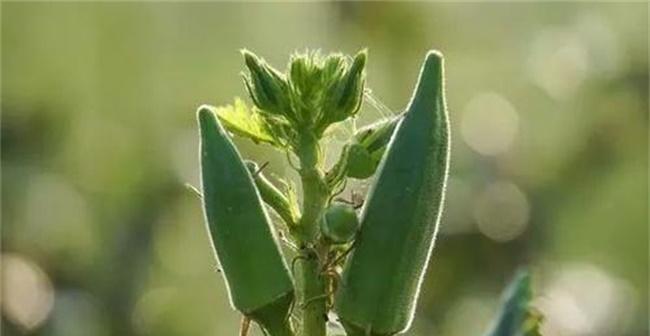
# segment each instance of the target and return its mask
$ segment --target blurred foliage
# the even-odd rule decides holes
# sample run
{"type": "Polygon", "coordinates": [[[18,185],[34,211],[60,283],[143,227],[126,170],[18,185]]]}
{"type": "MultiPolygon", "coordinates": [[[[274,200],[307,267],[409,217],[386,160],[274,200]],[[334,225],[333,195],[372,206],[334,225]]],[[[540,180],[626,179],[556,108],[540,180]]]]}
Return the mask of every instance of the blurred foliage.
{"type": "Polygon", "coordinates": [[[501,309],[497,317],[493,322],[490,331],[487,335],[492,336],[541,336],[539,329],[543,320],[543,316],[530,305],[533,297],[530,280],[530,276],[526,270],[520,270],[501,296],[501,309]]]}
{"type": "MultiPolygon", "coordinates": [[[[292,52],[312,48],[349,53],[368,47],[368,86],[395,114],[407,103],[423,54],[434,47],[446,55],[448,102],[452,120],[452,171],[443,226],[425,282],[412,335],[480,335],[498,306],[498,294],[520,264],[531,264],[534,286],[540,295],[533,304],[546,315],[546,335],[644,335],[648,333],[648,145],[648,4],[644,3],[394,3],[172,3],[3,2],[2,6],[1,127],[2,157],[2,319],[5,335],[235,335],[240,318],[229,306],[223,282],[216,270],[196,197],[183,186],[185,181],[198,186],[197,137],[194,112],[202,102],[221,106],[246,93],[239,73],[244,69],[240,48],[251,49],[281,70],[292,52]]],[[[244,156],[270,162],[267,172],[295,179],[281,152],[238,138],[244,156]]],[[[365,103],[357,122],[360,127],[388,113],[365,103]]],[[[356,184],[346,194],[365,191],[366,185],[356,184]]],[[[329,144],[336,149],[342,145],[335,135],[329,144]]],[[[327,153],[334,160],[337,150],[327,153]]]]}

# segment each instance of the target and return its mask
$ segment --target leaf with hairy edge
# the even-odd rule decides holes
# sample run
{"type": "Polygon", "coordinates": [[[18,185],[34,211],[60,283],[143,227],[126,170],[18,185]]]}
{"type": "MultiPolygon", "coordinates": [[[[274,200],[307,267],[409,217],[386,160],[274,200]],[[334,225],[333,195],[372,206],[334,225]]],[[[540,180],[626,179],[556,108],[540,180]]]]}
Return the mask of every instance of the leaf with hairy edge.
{"type": "Polygon", "coordinates": [[[259,113],[247,106],[243,100],[236,98],[234,104],[217,107],[212,108],[226,129],[233,134],[250,139],[256,143],[265,143],[281,148],[285,147],[282,140],[275,133],[270,131],[268,123],[264,117],[259,113]]]}

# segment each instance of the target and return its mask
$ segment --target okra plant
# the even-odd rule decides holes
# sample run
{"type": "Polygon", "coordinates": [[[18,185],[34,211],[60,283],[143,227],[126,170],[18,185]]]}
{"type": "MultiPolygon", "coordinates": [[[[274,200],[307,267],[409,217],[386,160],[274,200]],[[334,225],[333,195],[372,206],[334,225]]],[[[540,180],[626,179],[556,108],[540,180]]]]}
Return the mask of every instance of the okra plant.
{"type": "MultiPolygon", "coordinates": [[[[368,55],[364,49],[351,58],[340,54],[321,55],[316,52],[293,55],[285,72],[278,71],[250,51],[242,51],[247,70],[242,78],[252,104],[238,98],[232,105],[217,107],[203,105],[197,110],[201,142],[200,157],[203,207],[209,235],[228,289],[231,305],[243,315],[241,334],[246,335],[251,320],[257,323],[268,336],[323,336],[327,335],[372,336],[404,333],[412,322],[419,291],[434,243],[443,205],[449,162],[449,120],[445,105],[443,56],[435,50],[427,54],[410,102],[404,111],[352,132],[337,161],[329,167],[324,165],[325,139],[345,121],[356,118],[367,93],[365,68],[368,55]],[[301,192],[297,192],[289,180],[277,185],[264,176],[263,165],[244,159],[232,141],[232,135],[270,146],[287,154],[287,158],[300,177],[301,192]],[[361,208],[339,197],[349,179],[374,179],[361,208]],[[328,328],[331,315],[342,328],[328,328]],[[272,221],[267,209],[276,214],[272,221]]],[[[516,312],[500,318],[490,336],[534,335],[522,333],[526,313],[516,312]]],[[[516,308],[528,312],[527,288],[515,292],[516,308]]]]}

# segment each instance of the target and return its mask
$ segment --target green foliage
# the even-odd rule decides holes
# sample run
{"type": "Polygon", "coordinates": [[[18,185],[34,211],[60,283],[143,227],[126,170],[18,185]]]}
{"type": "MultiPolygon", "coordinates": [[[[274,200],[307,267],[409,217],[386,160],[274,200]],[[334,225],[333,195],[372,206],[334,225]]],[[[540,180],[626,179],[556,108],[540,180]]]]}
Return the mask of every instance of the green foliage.
{"type": "MultiPolygon", "coordinates": [[[[364,95],[366,52],[362,51],[350,62],[341,54],[322,56],[316,52],[292,55],[287,74],[280,73],[250,51],[242,51],[249,72],[243,80],[255,106],[249,108],[238,98],[233,105],[218,108],[204,107],[199,112],[202,140],[203,202],[216,252],[220,257],[234,307],[257,322],[272,336],[292,335],[325,336],[328,331],[323,317],[332,309],[337,313],[347,336],[375,336],[392,335],[406,331],[412,321],[422,281],[434,242],[442,209],[449,162],[449,122],[445,104],[443,58],[439,52],[430,52],[427,56],[411,101],[403,115],[383,119],[354,132],[343,147],[339,160],[325,173],[323,168],[320,142],[329,126],[357,116],[364,95]],[[279,148],[291,150],[299,159],[299,166],[294,166],[301,178],[304,199],[299,203],[291,188],[281,191],[266,178],[258,165],[251,161],[244,163],[222,128],[217,118],[234,134],[279,148]],[[267,218],[260,203],[260,198],[282,219],[288,232],[284,239],[297,256],[292,260],[293,280],[287,273],[267,218]],[[348,178],[365,179],[376,175],[359,219],[354,205],[335,198],[344,188],[348,178]],[[289,325],[289,314],[298,320],[289,325]]],[[[506,333],[502,330],[524,330],[536,330],[537,325],[520,305],[530,299],[527,284],[522,279],[508,299],[501,319],[491,336],[535,336],[531,331],[525,334],[506,333]]]]}
{"type": "Polygon", "coordinates": [[[533,295],[529,273],[525,271],[520,271],[505,290],[502,296],[502,305],[500,313],[491,329],[485,336],[541,336],[540,327],[542,320],[542,315],[531,306],[531,302],[533,295]]]}
{"type": "Polygon", "coordinates": [[[219,118],[221,122],[227,130],[239,136],[251,139],[256,143],[266,143],[279,148],[287,147],[284,138],[288,138],[284,135],[288,130],[288,125],[284,125],[274,122],[275,120],[260,112],[256,108],[250,109],[243,100],[236,98],[233,105],[227,105],[215,108],[211,108],[219,118]]]}
{"type": "MultiPolygon", "coordinates": [[[[648,235],[648,19],[646,2],[537,2],[525,5],[435,2],[199,2],[68,2],[8,1],[2,3],[2,108],[2,280],[16,278],[8,258],[17,254],[49,279],[55,304],[23,305],[16,288],[33,288],[28,281],[4,281],[3,306],[40,308],[38,312],[3,310],[2,335],[76,335],[79,329],[90,335],[236,335],[241,316],[230,309],[226,289],[210,249],[197,196],[184,188],[185,182],[199,187],[194,113],[198,103],[233,104],[236,96],[255,109],[238,73],[247,69],[238,50],[245,46],[283,71],[293,49],[308,45],[353,56],[359,47],[369,46],[365,97],[356,119],[330,127],[320,145],[326,171],[331,169],[354,126],[362,127],[382,117],[404,111],[426,49],[434,45],[444,46],[449,110],[453,135],[450,177],[440,233],[422,289],[415,320],[407,336],[439,336],[480,335],[486,325],[484,308],[493,306],[497,286],[523,259],[535,266],[534,283],[555,294],[544,298],[552,331],[563,334],[648,335],[648,267],[648,235]],[[495,182],[517,187],[530,209],[519,235],[504,243],[493,238],[495,233],[513,228],[505,225],[513,211],[490,192],[495,182]],[[573,289],[576,281],[585,288],[612,288],[615,302],[624,302],[625,310],[573,289]],[[569,301],[593,323],[564,323],[570,319],[553,319],[569,301]],[[510,135],[511,145],[498,155],[484,155],[471,145],[486,145],[510,135]],[[499,109],[480,97],[487,93],[509,103],[512,109],[499,109]],[[508,111],[517,121],[512,130],[502,117],[508,111]],[[469,308],[484,322],[467,323],[469,308]],[[501,30],[505,17],[518,17],[501,30]],[[453,29],[454,22],[463,22],[462,29],[453,29]]],[[[232,135],[243,157],[270,164],[262,171],[276,187],[301,207],[301,182],[285,159],[285,152],[232,135]]],[[[333,198],[361,204],[373,177],[363,181],[347,178],[344,191],[333,198]]],[[[274,224],[284,230],[283,222],[269,209],[274,224]]],[[[291,165],[299,167],[299,160],[292,154],[291,165]]],[[[262,335],[254,325],[249,335],[262,335]]],[[[301,309],[295,306],[294,323],[301,309]]],[[[284,253],[290,263],[294,253],[284,253]]]]}

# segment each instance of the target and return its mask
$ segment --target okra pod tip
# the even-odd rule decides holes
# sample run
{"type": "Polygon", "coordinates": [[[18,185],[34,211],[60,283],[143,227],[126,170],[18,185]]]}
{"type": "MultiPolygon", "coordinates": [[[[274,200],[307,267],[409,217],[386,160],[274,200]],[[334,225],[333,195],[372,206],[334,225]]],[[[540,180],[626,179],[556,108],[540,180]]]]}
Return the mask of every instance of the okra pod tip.
{"type": "Polygon", "coordinates": [[[227,133],[217,118],[215,108],[212,106],[203,104],[199,107],[197,111],[197,119],[198,121],[200,134],[204,137],[214,133],[225,137],[227,133]]]}
{"type": "Polygon", "coordinates": [[[419,80],[407,110],[409,109],[411,105],[418,103],[420,99],[428,100],[428,99],[433,98],[440,101],[443,97],[444,83],[444,58],[441,52],[434,50],[430,50],[427,54],[419,76],[419,80]],[[433,94],[433,97],[432,97],[428,94],[433,94]]]}

